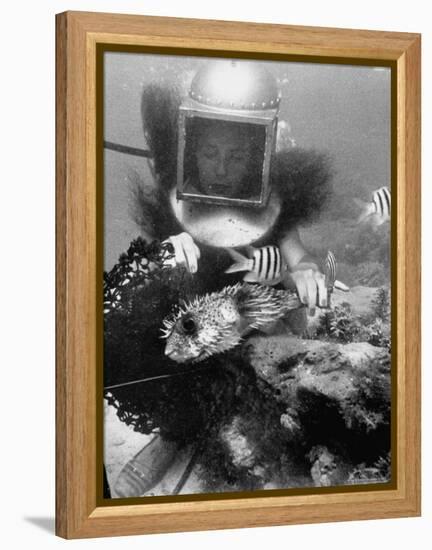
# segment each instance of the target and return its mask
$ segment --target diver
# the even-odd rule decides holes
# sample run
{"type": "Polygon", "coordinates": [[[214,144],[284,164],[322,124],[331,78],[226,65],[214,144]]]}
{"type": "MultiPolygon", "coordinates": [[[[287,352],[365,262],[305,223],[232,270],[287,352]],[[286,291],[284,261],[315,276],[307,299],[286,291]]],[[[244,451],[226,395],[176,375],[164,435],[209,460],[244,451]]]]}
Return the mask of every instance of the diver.
{"type": "Polygon", "coordinates": [[[194,78],[188,96],[180,106],[179,129],[179,142],[177,156],[177,187],[172,189],[169,196],[171,209],[183,231],[168,237],[175,249],[175,264],[184,266],[192,273],[199,272],[202,248],[227,249],[243,247],[253,255],[253,248],[271,244],[280,250],[286,274],[282,281],[285,286],[295,286],[301,300],[313,314],[315,306],[326,307],[327,301],[324,276],[319,267],[319,262],[306,251],[300,239],[296,221],[306,221],[294,211],[309,209],[308,215],[320,209],[328,193],[326,164],[323,158],[299,154],[296,159],[308,163],[317,161],[315,180],[292,184],[293,176],[288,167],[285,181],[283,161],[293,164],[292,172],[298,172],[301,167],[295,165],[296,155],[289,152],[285,160],[283,152],[275,155],[277,124],[280,100],[275,77],[260,63],[219,60],[204,67],[194,78]]]}
{"type": "MultiPolygon", "coordinates": [[[[308,253],[300,240],[298,226],[315,218],[328,198],[331,172],[325,155],[295,147],[276,151],[276,138],[281,97],[276,79],[263,63],[220,59],[204,64],[194,77],[185,97],[176,91],[150,85],[143,90],[142,112],[145,135],[153,155],[153,165],[156,181],[152,193],[136,192],[136,217],[145,235],[172,243],[174,254],[169,264],[183,266],[196,277],[197,290],[211,292],[243,279],[297,290],[300,299],[312,315],[316,306],[327,307],[327,292],[319,261],[308,253]],[[233,258],[237,255],[252,261],[244,264],[244,268],[232,269],[233,258]]],[[[163,476],[175,458],[177,446],[157,435],[149,445],[139,452],[123,469],[114,485],[117,496],[137,496],[149,491],[163,476]]],[[[300,334],[307,328],[305,308],[287,321],[293,333],[300,334]]]]}

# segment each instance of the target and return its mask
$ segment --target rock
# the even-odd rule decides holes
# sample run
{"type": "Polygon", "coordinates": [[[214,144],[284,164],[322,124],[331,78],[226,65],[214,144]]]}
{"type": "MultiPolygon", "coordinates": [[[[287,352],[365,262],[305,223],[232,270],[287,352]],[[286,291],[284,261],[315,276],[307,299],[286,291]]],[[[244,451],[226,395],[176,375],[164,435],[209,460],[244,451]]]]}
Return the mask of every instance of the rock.
{"type": "Polygon", "coordinates": [[[384,371],[389,373],[389,354],[387,350],[364,342],[360,343],[343,344],[331,343],[314,340],[302,340],[298,338],[285,336],[263,337],[258,336],[249,340],[248,352],[248,361],[254,369],[258,377],[264,380],[283,395],[288,392],[287,398],[292,398],[292,391],[296,391],[300,388],[316,393],[320,393],[330,398],[340,401],[349,398],[364,381],[366,377],[371,377],[379,383],[382,369],[375,371],[370,369],[372,363],[377,362],[384,365],[384,371]]]}
{"type": "Polygon", "coordinates": [[[257,336],[249,339],[245,354],[247,363],[251,365],[259,377],[269,382],[270,384],[279,383],[287,372],[292,379],[291,369],[295,366],[305,357],[308,352],[321,349],[326,344],[317,340],[304,340],[300,338],[292,336],[280,335],[282,336],[257,336]]]}
{"type": "Polygon", "coordinates": [[[249,363],[254,369],[258,376],[274,386],[283,385],[294,380],[296,385],[300,383],[303,387],[340,399],[347,397],[355,384],[366,373],[374,375],[370,370],[371,362],[377,361],[387,365],[389,357],[389,353],[386,349],[371,345],[365,342],[345,344],[332,343],[315,340],[304,340],[294,337],[279,336],[269,337],[256,336],[250,339],[247,351],[249,363]]]}
{"type": "Polygon", "coordinates": [[[371,364],[374,360],[385,361],[388,357],[388,351],[373,346],[367,343],[355,343],[351,344],[327,344],[318,350],[308,352],[303,361],[296,369],[296,377],[299,389],[305,389],[310,392],[319,393],[339,402],[349,399],[355,398],[355,394],[362,385],[366,376],[372,376],[378,384],[376,373],[370,371],[371,364]]]}
{"type": "Polygon", "coordinates": [[[253,467],[256,459],[254,450],[254,446],[242,432],[241,427],[241,419],[237,416],[230,422],[232,423],[222,426],[222,427],[219,433],[220,439],[225,446],[234,466],[250,469],[253,467]]]}
{"type": "Polygon", "coordinates": [[[329,442],[330,448],[335,441],[343,455],[352,456],[353,463],[359,463],[370,455],[385,454],[389,443],[390,401],[391,394],[390,375],[390,355],[387,349],[376,347],[364,342],[360,343],[341,344],[279,336],[265,337],[256,336],[250,340],[247,352],[249,362],[254,369],[259,381],[271,390],[273,396],[285,409],[280,416],[280,425],[284,431],[287,441],[305,447],[329,442]]]}
{"type": "Polygon", "coordinates": [[[316,487],[328,487],[343,484],[349,476],[350,466],[344,462],[341,458],[329,451],[327,447],[319,445],[320,446],[313,447],[307,456],[312,463],[311,472],[311,476],[316,487]]]}
{"type": "Polygon", "coordinates": [[[301,423],[299,417],[294,409],[290,408],[285,413],[280,416],[280,423],[283,428],[289,433],[295,437],[301,430],[301,423]]]}

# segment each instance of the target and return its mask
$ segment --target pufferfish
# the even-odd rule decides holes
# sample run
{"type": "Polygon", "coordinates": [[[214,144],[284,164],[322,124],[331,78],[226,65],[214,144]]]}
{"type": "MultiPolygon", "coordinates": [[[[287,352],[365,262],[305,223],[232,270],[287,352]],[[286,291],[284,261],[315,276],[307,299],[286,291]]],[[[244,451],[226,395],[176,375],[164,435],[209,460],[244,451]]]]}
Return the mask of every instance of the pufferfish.
{"type": "Polygon", "coordinates": [[[255,329],[262,330],[272,325],[289,311],[303,306],[296,292],[288,290],[277,290],[268,286],[239,283],[233,286],[224,287],[221,291],[208,294],[196,298],[191,302],[183,305],[176,314],[171,315],[163,321],[162,338],[166,339],[165,355],[178,363],[193,362],[199,362],[215,354],[229,350],[238,345],[246,334],[255,329]]]}

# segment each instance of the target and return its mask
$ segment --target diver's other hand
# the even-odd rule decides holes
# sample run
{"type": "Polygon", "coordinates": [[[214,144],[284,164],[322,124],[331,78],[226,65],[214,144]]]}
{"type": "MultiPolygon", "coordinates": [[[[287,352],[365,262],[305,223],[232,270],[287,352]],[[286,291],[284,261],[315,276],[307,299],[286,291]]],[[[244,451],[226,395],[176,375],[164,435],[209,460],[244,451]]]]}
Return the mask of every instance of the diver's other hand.
{"type": "Polygon", "coordinates": [[[200,257],[200,251],[189,234],[184,232],[177,235],[169,237],[165,242],[170,242],[174,249],[174,257],[166,262],[167,265],[178,266],[185,266],[190,273],[196,273],[198,268],[198,261],[200,257]]]}
{"type": "Polygon", "coordinates": [[[322,308],[327,307],[327,290],[325,284],[325,278],[324,274],[320,272],[317,266],[308,262],[300,263],[289,273],[289,277],[297,290],[301,302],[309,308],[309,315],[315,315],[315,309],[317,305],[322,308]]]}

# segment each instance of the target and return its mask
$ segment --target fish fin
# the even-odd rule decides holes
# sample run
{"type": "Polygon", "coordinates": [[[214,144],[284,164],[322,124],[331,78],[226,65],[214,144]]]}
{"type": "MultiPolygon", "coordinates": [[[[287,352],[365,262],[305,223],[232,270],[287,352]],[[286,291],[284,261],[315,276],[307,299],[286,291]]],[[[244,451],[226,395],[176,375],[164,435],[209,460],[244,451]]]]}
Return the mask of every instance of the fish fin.
{"type": "Polygon", "coordinates": [[[390,220],[390,218],[385,216],[382,216],[376,213],[372,214],[366,218],[366,221],[374,232],[376,232],[380,231],[380,227],[384,224],[390,220]]]}
{"type": "Polygon", "coordinates": [[[275,279],[273,279],[262,284],[264,284],[268,286],[274,286],[282,282],[283,278],[279,276],[275,279]]]}
{"type": "Polygon", "coordinates": [[[243,271],[250,271],[252,267],[252,261],[240,253],[235,250],[231,248],[227,248],[226,250],[234,261],[234,264],[233,264],[225,270],[225,273],[233,273],[243,271]]]}
{"type": "Polygon", "coordinates": [[[247,259],[246,256],[245,256],[233,248],[226,247],[225,249],[234,261],[238,262],[243,260],[247,259]]]}
{"type": "Polygon", "coordinates": [[[248,320],[243,318],[240,322],[238,328],[239,333],[242,338],[254,330],[251,326],[248,320]]]}
{"type": "Polygon", "coordinates": [[[378,227],[390,220],[390,217],[388,216],[382,215],[384,216],[377,216],[375,220],[374,221],[374,226],[377,227],[378,227]]]}
{"type": "Polygon", "coordinates": [[[243,277],[243,281],[248,282],[254,283],[258,282],[258,280],[257,275],[250,271],[243,277]]]}
{"type": "Polygon", "coordinates": [[[250,271],[251,267],[251,266],[249,262],[251,261],[246,259],[245,261],[232,264],[230,267],[225,270],[225,273],[229,274],[230,273],[234,273],[244,271],[250,271]]]}
{"type": "Polygon", "coordinates": [[[361,223],[370,216],[373,212],[373,210],[371,206],[371,203],[368,203],[362,200],[357,198],[353,198],[354,203],[355,203],[360,210],[360,213],[357,220],[357,224],[361,223]]]}
{"type": "Polygon", "coordinates": [[[247,254],[249,258],[253,258],[254,254],[257,249],[250,245],[249,244],[246,248],[247,254]]]}

